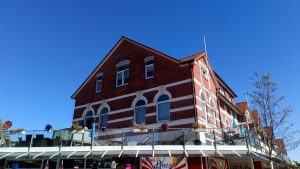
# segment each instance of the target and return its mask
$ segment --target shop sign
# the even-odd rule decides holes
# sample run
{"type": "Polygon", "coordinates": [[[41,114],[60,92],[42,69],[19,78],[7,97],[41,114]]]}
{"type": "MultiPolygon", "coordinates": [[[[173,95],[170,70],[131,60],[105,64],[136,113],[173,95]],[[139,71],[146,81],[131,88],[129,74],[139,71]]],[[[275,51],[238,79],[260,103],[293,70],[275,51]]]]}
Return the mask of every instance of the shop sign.
{"type": "Polygon", "coordinates": [[[142,169],[188,169],[187,165],[187,161],[185,157],[143,157],[142,160],[142,169]]]}

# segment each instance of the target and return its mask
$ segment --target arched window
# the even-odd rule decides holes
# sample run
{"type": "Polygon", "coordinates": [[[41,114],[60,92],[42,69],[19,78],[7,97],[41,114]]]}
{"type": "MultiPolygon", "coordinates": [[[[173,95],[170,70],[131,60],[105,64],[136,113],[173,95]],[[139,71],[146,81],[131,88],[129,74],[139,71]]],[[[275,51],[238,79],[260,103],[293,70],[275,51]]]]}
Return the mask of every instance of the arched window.
{"type": "Polygon", "coordinates": [[[160,96],[157,101],[157,112],[158,112],[157,116],[157,120],[160,121],[165,121],[170,120],[170,107],[169,96],[165,94],[164,94],[160,96]]]}
{"type": "Polygon", "coordinates": [[[212,123],[215,127],[216,125],[216,112],[214,103],[211,99],[210,102],[210,111],[212,118],[212,123]]]}
{"type": "Polygon", "coordinates": [[[230,124],[228,119],[226,117],[225,123],[226,121],[226,127],[230,127],[230,124]]]}
{"type": "Polygon", "coordinates": [[[202,120],[203,118],[206,123],[207,123],[207,117],[206,102],[206,97],[204,93],[202,91],[201,93],[201,100],[202,114],[202,120]]]}
{"type": "Polygon", "coordinates": [[[89,111],[85,114],[84,121],[85,127],[89,128],[87,129],[92,129],[94,120],[93,116],[93,112],[91,110],[89,111]]]}
{"type": "Polygon", "coordinates": [[[145,106],[146,102],[143,100],[139,100],[135,105],[135,121],[137,124],[141,124],[145,123],[145,106]]]}
{"type": "Polygon", "coordinates": [[[107,115],[108,111],[108,108],[106,107],[102,109],[100,113],[100,118],[99,123],[100,121],[99,126],[101,128],[106,128],[108,121],[108,113],[107,115]]]}

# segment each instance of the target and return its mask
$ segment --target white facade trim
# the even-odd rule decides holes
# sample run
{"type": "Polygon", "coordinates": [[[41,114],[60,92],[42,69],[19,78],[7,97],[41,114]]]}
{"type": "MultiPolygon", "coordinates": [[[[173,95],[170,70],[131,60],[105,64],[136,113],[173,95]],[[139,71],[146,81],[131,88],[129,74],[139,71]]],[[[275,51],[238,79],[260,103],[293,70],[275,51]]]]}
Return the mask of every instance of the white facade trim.
{"type": "MultiPolygon", "coordinates": [[[[136,92],[131,92],[133,93],[129,93],[124,95],[119,96],[106,99],[107,103],[108,102],[129,97],[136,95],[136,92]]],[[[183,80],[171,83],[164,85],[165,87],[166,88],[175,86],[191,82],[193,80],[191,79],[185,79],[187,80],[183,80]]],[[[101,104],[102,103],[102,99],[101,101],[92,102],[92,103],[88,103],[83,105],[77,106],[73,109],[76,109],[83,108],[89,105],[90,104],[90,105],[94,105],[101,104]]],[[[142,94],[154,91],[159,90],[160,85],[156,87],[143,90],[141,90],[142,94]]]]}
{"type": "MultiPolygon", "coordinates": [[[[108,108],[109,112],[107,114],[109,115],[116,114],[128,111],[133,111],[134,109],[134,107],[129,107],[124,109],[114,110],[116,111],[111,111],[109,106],[106,104],[107,102],[106,100],[102,100],[101,102],[102,104],[98,109],[97,114],[93,114],[95,115],[92,117],[97,117],[102,109],[106,107],[108,108]]],[[[170,103],[173,102],[175,102],[189,99],[193,98],[193,95],[188,95],[184,96],[178,97],[171,99],[170,98],[170,103]]],[[[148,103],[150,104],[146,104],[145,107],[157,106],[156,105],[156,103],[148,103]]],[[[83,115],[81,118],[79,118],[73,119],[73,122],[78,121],[84,120],[83,119],[82,117],[84,117],[83,115]]],[[[146,117],[150,115],[147,115],[151,113],[146,113],[146,117]]],[[[154,113],[156,113],[155,111],[154,113]]],[[[171,110],[172,112],[172,109],[171,110]]]]}

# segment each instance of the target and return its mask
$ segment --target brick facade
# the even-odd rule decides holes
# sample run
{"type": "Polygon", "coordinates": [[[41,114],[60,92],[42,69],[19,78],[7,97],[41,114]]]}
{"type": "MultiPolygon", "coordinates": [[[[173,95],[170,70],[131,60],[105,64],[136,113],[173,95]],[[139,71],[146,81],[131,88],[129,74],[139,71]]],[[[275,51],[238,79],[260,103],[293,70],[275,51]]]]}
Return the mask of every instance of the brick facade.
{"type": "Polygon", "coordinates": [[[105,107],[109,108],[107,128],[130,128],[135,117],[134,103],[139,99],[146,100],[145,124],[150,125],[157,124],[157,99],[159,95],[166,94],[170,95],[170,121],[178,122],[185,119],[190,119],[188,124],[178,124],[174,123],[173,126],[187,126],[191,127],[194,122],[198,120],[198,123],[206,125],[206,127],[229,127],[226,122],[232,124],[235,111],[230,108],[226,103],[218,98],[218,92],[220,85],[225,92],[225,98],[234,105],[233,100],[235,96],[228,86],[217,76],[210,65],[204,51],[198,54],[181,60],[178,60],[127,38],[123,37],[120,40],[110,52],[96,68],[74,94],[72,97],[75,101],[75,105],[73,121],[77,121],[81,124],[84,124],[84,116],[87,111],[92,111],[97,124],[100,118],[99,112],[105,107]],[[124,60],[129,60],[129,84],[117,88],[116,83],[117,70],[116,65],[124,60]],[[154,77],[149,79],[145,79],[145,58],[153,56],[154,68],[154,77]],[[102,91],[98,93],[96,91],[97,74],[103,73],[102,91]],[[207,76],[203,76],[202,69],[207,70],[207,76]],[[205,94],[205,100],[202,99],[201,94],[205,94]],[[205,112],[203,109],[203,103],[205,103],[205,112]]]}

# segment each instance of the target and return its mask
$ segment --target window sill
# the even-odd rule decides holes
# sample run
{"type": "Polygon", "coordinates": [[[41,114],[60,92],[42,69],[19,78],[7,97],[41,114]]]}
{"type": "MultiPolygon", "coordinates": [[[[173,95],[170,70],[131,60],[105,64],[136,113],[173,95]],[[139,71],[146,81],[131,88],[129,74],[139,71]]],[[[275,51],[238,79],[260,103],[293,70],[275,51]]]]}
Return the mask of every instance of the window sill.
{"type": "Polygon", "coordinates": [[[127,84],[117,85],[116,86],[117,88],[120,87],[128,85],[130,83],[125,83],[127,84]]]}
{"type": "Polygon", "coordinates": [[[146,80],[151,79],[155,78],[153,77],[155,76],[150,76],[152,77],[147,77],[145,78],[146,80]]]}

